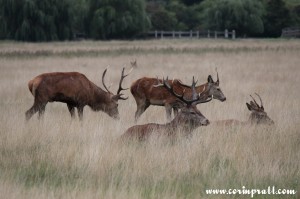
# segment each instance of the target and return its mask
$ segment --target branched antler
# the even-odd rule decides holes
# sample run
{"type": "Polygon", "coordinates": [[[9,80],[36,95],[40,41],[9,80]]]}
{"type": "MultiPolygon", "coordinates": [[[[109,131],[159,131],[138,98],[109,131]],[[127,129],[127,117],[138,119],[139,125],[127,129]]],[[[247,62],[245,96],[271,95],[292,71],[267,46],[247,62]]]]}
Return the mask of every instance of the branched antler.
{"type": "MultiPolygon", "coordinates": [[[[122,89],[122,83],[125,77],[126,77],[131,73],[133,68],[131,68],[131,70],[127,73],[129,74],[124,75],[124,72],[125,68],[123,67],[121,75],[121,78],[119,83],[119,87],[116,95],[118,95],[118,99],[120,99],[124,100],[128,99],[128,97],[126,98],[120,97],[124,94],[120,94],[120,93],[122,90],[126,90],[129,88],[124,89],[123,87],[122,89]]],[[[105,88],[107,92],[112,94],[111,90],[110,92],[109,90],[105,84],[105,83],[104,79],[109,66],[104,70],[102,77],[102,83],[104,88],[105,88]]]]}
{"type": "Polygon", "coordinates": [[[196,91],[195,87],[197,82],[193,79],[192,86],[190,87],[192,90],[192,100],[188,100],[184,98],[185,90],[182,95],[178,95],[174,90],[172,85],[171,87],[168,82],[168,76],[165,80],[163,77],[163,84],[155,85],[158,86],[163,86],[173,95],[179,100],[183,102],[188,105],[194,104],[205,103],[211,100],[212,98],[207,100],[205,96],[205,99],[204,100],[202,96],[200,99],[200,94],[197,94],[196,91]]]}
{"type": "Polygon", "coordinates": [[[119,93],[122,91],[123,90],[127,90],[130,88],[122,88],[122,83],[125,77],[126,77],[132,72],[133,68],[131,68],[131,69],[125,76],[124,73],[125,68],[123,67],[121,75],[121,78],[119,83],[119,87],[116,95],[119,95],[119,99],[124,100],[128,99],[128,97],[124,98],[120,96],[124,95],[119,93]]]}

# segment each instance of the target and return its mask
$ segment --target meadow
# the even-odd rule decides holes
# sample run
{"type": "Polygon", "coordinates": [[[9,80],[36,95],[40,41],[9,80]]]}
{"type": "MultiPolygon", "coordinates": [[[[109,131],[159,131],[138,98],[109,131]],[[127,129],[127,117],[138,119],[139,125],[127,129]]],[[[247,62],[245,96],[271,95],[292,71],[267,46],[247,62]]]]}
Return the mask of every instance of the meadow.
{"type": "MultiPolygon", "coordinates": [[[[297,191],[296,195],[255,195],[254,198],[300,198],[300,78],[300,40],[205,40],[160,40],[138,41],[90,41],[46,43],[19,43],[7,41],[0,42],[0,191],[0,198],[184,198],[250,198],[250,195],[207,195],[205,189],[240,189],[244,186],[249,189],[264,189],[271,185],[279,189],[292,189],[297,191]],[[28,89],[27,82],[41,73],[59,71],[77,71],[84,74],[97,85],[103,88],[101,81],[102,72],[109,65],[106,81],[112,91],[116,92],[122,67],[130,68],[130,61],[136,59],[138,66],[123,82],[124,87],[129,87],[133,81],[144,76],[178,78],[189,85],[194,75],[200,84],[205,83],[209,74],[216,80],[216,67],[220,77],[220,86],[227,99],[224,103],[216,100],[197,106],[204,116],[212,122],[225,119],[238,119],[245,122],[250,114],[245,104],[251,100],[249,95],[258,92],[262,98],[266,112],[275,121],[275,126],[233,126],[225,127],[213,125],[197,128],[189,138],[181,138],[174,142],[157,139],[142,143],[123,144],[117,141],[127,128],[134,125],[135,102],[129,90],[123,92],[130,99],[119,102],[120,121],[114,120],[102,112],[94,112],[85,106],[83,122],[71,118],[66,105],[61,103],[48,103],[43,119],[38,120],[36,115],[29,121],[25,122],[25,112],[33,105],[33,97],[28,89]]],[[[139,120],[138,124],[153,122],[166,123],[165,108],[150,106],[139,120]]]]}

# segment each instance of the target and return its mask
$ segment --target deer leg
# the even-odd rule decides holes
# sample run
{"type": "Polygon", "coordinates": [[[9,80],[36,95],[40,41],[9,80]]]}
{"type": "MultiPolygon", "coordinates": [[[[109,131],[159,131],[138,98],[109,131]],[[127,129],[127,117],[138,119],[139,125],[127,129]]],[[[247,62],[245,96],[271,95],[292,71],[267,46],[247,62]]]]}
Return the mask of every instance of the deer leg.
{"type": "Polygon", "coordinates": [[[81,120],[82,122],[83,116],[83,108],[85,107],[82,106],[81,106],[77,107],[77,108],[79,120],[81,120]]]}
{"type": "Polygon", "coordinates": [[[150,106],[150,103],[148,102],[143,102],[145,103],[141,103],[137,105],[137,110],[135,114],[135,124],[139,118],[142,114],[143,113],[144,113],[146,109],[150,106]]]}
{"type": "Polygon", "coordinates": [[[38,110],[38,108],[36,104],[35,104],[28,110],[27,110],[25,114],[27,122],[38,110]]]}
{"type": "Polygon", "coordinates": [[[38,110],[39,114],[38,112],[38,119],[42,119],[40,118],[44,115],[45,109],[47,103],[42,103],[44,104],[39,105],[38,110]]]}
{"type": "Polygon", "coordinates": [[[74,118],[75,116],[75,107],[70,104],[67,104],[69,112],[70,112],[71,116],[71,118],[74,118]]]}
{"type": "Polygon", "coordinates": [[[45,107],[47,103],[42,102],[39,100],[36,99],[38,98],[35,98],[33,106],[28,110],[27,110],[25,114],[27,122],[36,112],[39,112],[39,117],[41,113],[42,114],[43,111],[45,111],[45,107]]]}
{"type": "Polygon", "coordinates": [[[172,107],[171,105],[167,104],[165,105],[166,113],[167,121],[171,121],[172,107]]]}
{"type": "Polygon", "coordinates": [[[178,108],[177,107],[173,107],[174,116],[175,118],[178,114],[178,108]]]}

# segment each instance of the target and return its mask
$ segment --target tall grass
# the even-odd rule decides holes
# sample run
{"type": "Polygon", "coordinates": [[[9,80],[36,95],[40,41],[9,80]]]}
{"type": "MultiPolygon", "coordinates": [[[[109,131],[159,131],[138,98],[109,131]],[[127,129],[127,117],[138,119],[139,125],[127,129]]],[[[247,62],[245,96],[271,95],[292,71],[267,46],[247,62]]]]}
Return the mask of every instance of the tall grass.
{"type": "MultiPolygon", "coordinates": [[[[299,198],[300,161],[300,103],[299,99],[300,71],[300,42],[296,40],[244,40],[240,41],[210,40],[166,40],[162,41],[136,41],[46,43],[41,44],[0,42],[0,113],[0,198],[232,198],[225,195],[206,196],[205,190],[216,188],[264,188],[271,186],[298,190],[297,196],[272,195],[256,195],[256,198],[299,198]],[[120,102],[121,121],[115,121],[102,112],[92,112],[89,108],[85,108],[83,122],[71,119],[65,104],[57,103],[48,103],[43,120],[37,120],[35,115],[29,122],[25,122],[25,111],[31,107],[33,100],[26,83],[40,73],[56,71],[76,71],[84,73],[90,80],[100,86],[102,72],[107,65],[111,66],[107,74],[107,83],[113,83],[111,90],[116,92],[122,66],[129,68],[132,59],[137,59],[138,67],[124,81],[124,86],[130,86],[131,82],[143,76],[167,76],[181,79],[188,84],[194,74],[203,84],[210,73],[216,79],[215,67],[218,67],[221,87],[227,98],[227,102],[213,101],[198,107],[210,121],[225,119],[247,120],[250,113],[244,104],[250,100],[249,94],[259,93],[263,99],[266,112],[277,124],[273,127],[254,126],[250,127],[220,127],[213,125],[198,128],[190,138],[183,138],[173,142],[158,139],[143,143],[120,144],[117,140],[122,133],[133,124],[136,107],[134,99],[130,93],[125,91],[130,99],[120,102]],[[46,56],[35,54],[42,51],[53,52],[46,56]],[[230,53],[219,48],[234,49],[230,53]],[[125,49],[132,53],[119,53],[125,49]],[[99,54],[89,54],[90,50],[93,50],[99,54]],[[172,49],[165,54],[162,49],[172,49]],[[68,57],[64,52],[71,52],[68,57]],[[204,53],[199,53],[202,48],[204,53]],[[77,54],[78,50],[83,53],[77,54]]],[[[152,106],[141,117],[139,124],[151,122],[166,123],[165,109],[152,106]]],[[[235,197],[249,198],[249,196],[236,195],[235,197]]]]}

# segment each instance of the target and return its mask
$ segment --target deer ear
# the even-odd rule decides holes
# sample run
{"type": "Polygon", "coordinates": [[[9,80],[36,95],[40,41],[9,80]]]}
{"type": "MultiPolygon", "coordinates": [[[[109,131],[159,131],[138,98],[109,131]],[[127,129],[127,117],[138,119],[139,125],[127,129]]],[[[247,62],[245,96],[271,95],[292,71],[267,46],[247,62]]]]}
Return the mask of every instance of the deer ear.
{"type": "Polygon", "coordinates": [[[207,82],[208,80],[208,83],[214,83],[214,82],[211,75],[209,75],[208,78],[207,82]]]}
{"type": "Polygon", "coordinates": [[[253,110],[251,105],[247,103],[246,104],[248,109],[251,111],[253,110]]]}

